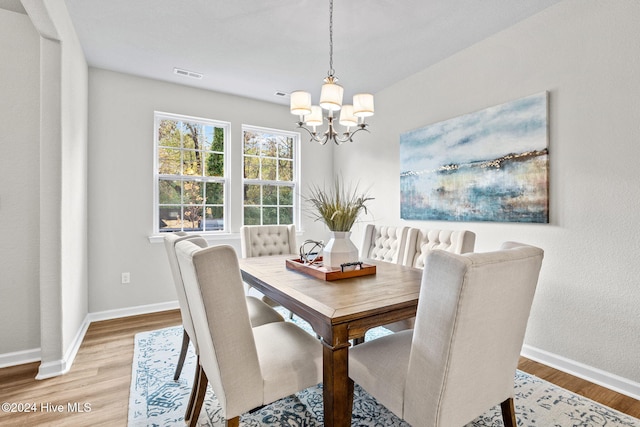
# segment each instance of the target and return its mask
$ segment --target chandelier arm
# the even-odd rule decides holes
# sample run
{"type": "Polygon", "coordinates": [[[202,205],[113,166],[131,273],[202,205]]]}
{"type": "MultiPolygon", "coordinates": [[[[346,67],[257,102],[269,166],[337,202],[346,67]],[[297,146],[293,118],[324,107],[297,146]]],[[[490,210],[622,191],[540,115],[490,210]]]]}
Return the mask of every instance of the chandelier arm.
{"type": "Polygon", "coordinates": [[[328,142],[328,138],[325,132],[325,136],[323,138],[319,138],[316,131],[311,131],[311,130],[304,126],[303,122],[298,122],[296,127],[303,129],[308,132],[311,138],[310,140],[316,142],[321,143],[319,144],[324,145],[328,142]]]}

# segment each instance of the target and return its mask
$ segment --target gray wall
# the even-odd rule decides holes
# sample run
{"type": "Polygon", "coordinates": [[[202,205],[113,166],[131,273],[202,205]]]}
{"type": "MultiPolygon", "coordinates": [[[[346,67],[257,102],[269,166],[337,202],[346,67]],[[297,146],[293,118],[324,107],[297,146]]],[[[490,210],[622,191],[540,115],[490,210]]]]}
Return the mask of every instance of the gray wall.
{"type": "Polygon", "coordinates": [[[342,155],[334,157],[336,171],[374,187],[373,215],[379,223],[402,224],[425,228],[470,229],[477,234],[476,251],[495,250],[503,241],[512,240],[538,245],[546,251],[543,269],[527,333],[526,344],[558,356],[635,381],[640,383],[640,338],[640,265],[637,258],[640,252],[640,180],[637,169],[640,150],[640,43],[637,26],[640,21],[640,1],[622,0],[609,2],[570,0],[559,4],[378,93],[371,142],[343,147],[342,155]],[[550,92],[550,199],[551,225],[401,221],[400,217],[399,182],[399,135],[406,131],[546,90],[550,92]],[[359,157],[360,162],[347,162],[350,153],[359,157]]]}
{"type": "Polygon", "coordinates": [[[38,378],[61,374],[69,369],[87,323],[87,193],[87,66],[64,3],[56,0],[22,0],[28,16],[0,10],[1,27],[4,35],[0,52],[12,61],[2,61],[2,104],[0,111],[9,119],[3,137],[3,164],[1,170],[7,197],[2,203],[3,242],[1,252],[4,272],[10,272],[2,282],[2,320],[0,346],[0,364],[17,360],[42,359],[38,378]],[[21,214],[21,224],[14,220],[21,214]]]}
{"type": "MultiPolygon", "coordinates": [[[[164,246],[148,240],[152,234],[153,196],[153,110],[231,122],[231,155],[227,165],[231,168],[231,235],[211,242],[231,244],[239,250],[239,231],[242,221],[242,146],[241,125],[245,124],[293,131],[295,119],[284,106],[147,79],[104,70],[90,68],[89,136],[91,141],[89,155],[89,195],[90,312],[99,312],[152,304],[159,304],[176,300],[164,246]],[[131,284],[120,284],[122,272],[131,272],[131,284]]],[[[301,141],[301,177],[303,190],[311,183],[323,182],[324,177],[332,174],[332,148],[309,143],[304,137],[301,141]]],[[[324,238],[324,230],[320,224],[311,222],[303,215],[303,235],[299,237],[300,242],[307,237],[324,238]]]]}
{"type": "Polygon", "coordinates": [[[0,54],[9,60],[2,60],[0,67],[0,116],[2,120],[0,135],[1,154],[0,159],[0,233],[3,237],[0,249],[0,354],[40,348],[39,263],[39,116],[39,37],[29,18],[25,15],[0,9],[0,54]]]}

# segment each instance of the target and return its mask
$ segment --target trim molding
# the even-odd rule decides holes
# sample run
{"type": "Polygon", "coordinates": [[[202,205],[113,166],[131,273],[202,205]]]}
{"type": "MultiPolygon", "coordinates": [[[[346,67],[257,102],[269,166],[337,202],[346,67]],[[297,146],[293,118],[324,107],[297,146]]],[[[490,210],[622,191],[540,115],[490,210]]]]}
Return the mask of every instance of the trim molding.
{"type": "Polygon", "coordinates": [[[71,344],[67,350],[63,358],[52,362],[41,363],[35,378],[39,380],[53,377],[65,374],[70,370],[80,347],[83,341],[89,326],[90,326],[89,314],[87,314],[82,324],[78,330],[71,344]]]}
{"type": "Polygon", "coordinates": [[[0,354],[0,368],[1,368],[29,363],[41,361],[41,348],[35,348],[34,349],[24,350],[15,352],[0,354]]]}
{"type": "MultiPolygon", "coordinates": [[[[138,315],[170,310],[179,309],[178,300],[170,302],[146,305],[120,309],[91,313],[87,314],[71,345],[67,350],[63,359],[42,363],[40,365],[36,379],[43,379],[61,375],[69,371],[78,352],[83,341],[90,324],[94,322],[138,315]]],[[[23,364],[41,361],[41,348],[35,348],[15,352],[0,354],[0,368],[15,366],[23,364]]]]}
{"type": "Polygon", "coordinates": [[[521,353],[521,355],[527,358],[599,385],[609,389],[626,395],[640,401],[640,384],[631,380],[622,377],[555,354],[524,344],[521,353]]]}
{"type": "Polygon", "coordinates": [[[88,316],[90,322],[100,321],[132,316],[157,312],[179,309],[179,305],[177,300],[169,302],[145,305],[131,307],[119,309],[109,310],[99,312],[89,313],[88,316]]]}

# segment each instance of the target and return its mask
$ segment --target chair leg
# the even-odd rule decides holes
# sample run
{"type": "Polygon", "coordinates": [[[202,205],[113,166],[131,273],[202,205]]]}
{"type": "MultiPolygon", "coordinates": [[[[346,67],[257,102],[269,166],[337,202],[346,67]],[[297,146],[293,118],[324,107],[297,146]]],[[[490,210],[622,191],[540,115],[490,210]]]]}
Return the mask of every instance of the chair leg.
{"type": "Polygon", "coordinates": [[[193,415],[194,406],[196,398],[197,391],[199,387],[200,372],[202,369],[199,363],[199,355],[198,357],[192,387],[188,403],[186,408],[185,415],[185,422],[188,423],[193,415]]]}
{"type": "Polygon", "coordinates": [[[240,417],[238,416],[231,419],[227,420],[226,421],[226,426],[229,427],[239,427],[239,421],[240,417]]]}
{"type": "Polygon", "coordinates": [[[186,331],[183,328],[183,334],[181,350],[176,368],[174,375],[174,381],[177,381],[179,378],[181,373],[188,349],[190,339],[186,331]]]}
{"type": "Polygon", "coordinates": [[[501,409],[504,423],[505,427],[517,427],[517,423],[515,414],[514,403],[513,398],[509,398],[501,403],[501,409]]]}
{"type": "Polygon", "coordinates": [[[207,377],[203,369],[200,369],[199,374],[198,387],[197,391],[193,410],[189,422],[189,427],[197,427],[198,420],[203,404],[205,398],[208,381],[207,377]]]}

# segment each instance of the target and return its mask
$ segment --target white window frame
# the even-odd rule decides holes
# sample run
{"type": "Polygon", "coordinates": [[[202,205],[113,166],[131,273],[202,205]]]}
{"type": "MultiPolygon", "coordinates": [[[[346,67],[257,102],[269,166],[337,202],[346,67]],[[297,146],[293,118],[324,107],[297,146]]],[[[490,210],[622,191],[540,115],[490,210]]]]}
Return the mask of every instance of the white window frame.
{"type": "MultiPolygon", "coordinates": [[[[231,124],[228,122],[198,117],[162,112],[158,111],[154,111],[154,150],[153,173],[154,179],[153,190],[153,233],[157,236],[166,234],[168,231],[161,231],[160,227],[159,208],[159,183],[161,178],[170,178],[176,180],[189,181],[194,179],[209,182],[213,182],[222,183],[224,192],[223,203],[224,226],[222,230],[192,231],[197,234],[216,235],[229,233],[231,220],[230,211],[230,179],[229,181],[231,163],[229,154],[230,150],[231,136],[231,124]],[[158,171],[158,150],[159,148],[158,131],[161,120],[166,120],[194,122],[224,129],[223,151],[224,171],[224,177],[212,177],[197,175],[172,175],[160,174],[158,171]]],[[[180,206],[185,206],[182,202],[180,206]]]]}
{"type": "Polygon", "coordinates": [[[297,230],[301,230],[301,218],[300,171],[300,138],[300,133],[278,129],[243,124],[241,135],[242,139],[241,146],[241,160],[240,169],[242,172],[242,185],[241,210],[242,218],[241,222],[244,226],[244,189],[246,184],[284,186],[291,186],[293,194],[293,223],[297,230]],[[289,137],[293,139],[293,180],[291,185],[282,183],[287,181],[252,179],[246,179],[244,176],[244,162],[245,158],[244,147],[244,137],[245,131],[260,132],[278,135],[285,137],[289,137]]]}

